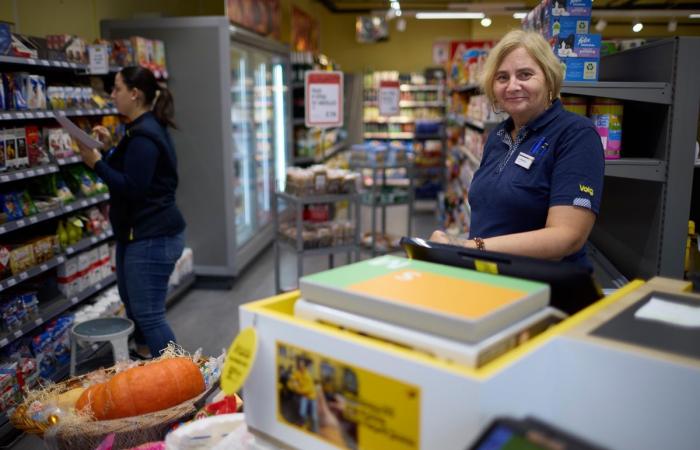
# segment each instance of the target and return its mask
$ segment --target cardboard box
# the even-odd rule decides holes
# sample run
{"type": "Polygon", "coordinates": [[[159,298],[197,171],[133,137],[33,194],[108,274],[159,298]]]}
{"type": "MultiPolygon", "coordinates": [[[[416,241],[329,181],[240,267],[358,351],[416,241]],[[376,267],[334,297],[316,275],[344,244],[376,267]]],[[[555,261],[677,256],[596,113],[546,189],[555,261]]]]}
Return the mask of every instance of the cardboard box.
{"type": "Polygon", "coordinates": [[[77,268],[79,275],[78,291],[82,291],[90,286],[89,279],[90,257],[89,252],[84,252],[77,255],[78,264],[77,268]]]}
{"type": "Polygon", "coordinates": [[[99,266],[99,251],[96,247],[86,252],[88,256],[89,266],[87,277],[88,282],[86,287],[92,286],[99,282],[102,278],[102,274],[101,270],[99,266]]]}
{"type": "Polygon", "coordinates": [[[592,10],[592,0],[544,0],[543,3],[545,16],[585,16],[590,17],[592,10]]]}
{"type": "Polygon", "coordinates": [[[599,59],[600,55],[601,41],[601,34],[572,34],[567,36],[561,35],[553,39],[553,48],[557,56],[561,58],[572,57],[576,58],[599,59]]]}
{"type": "Polygon", "coordinates": [[[544,23],[544,27],[542,33],[547,40],[555,37],[567,37],[574,34],[588,34],[590,27],[590,17],[580,16],[552,16],[544,23]]]}
{"type": "Polygon", "coordinates": [[[600,58],[568,58],[560,58],[565,69],[564,80],[567,81],[598,81],[600,58]]]}
{"type": "Polygon", "coordinates": [[[57,282],[59,290],[67,297],[77,294],[79,285],[78,261],[76,257],[72,257],[67,259],[65,262],[57,267],[57,282]]]}

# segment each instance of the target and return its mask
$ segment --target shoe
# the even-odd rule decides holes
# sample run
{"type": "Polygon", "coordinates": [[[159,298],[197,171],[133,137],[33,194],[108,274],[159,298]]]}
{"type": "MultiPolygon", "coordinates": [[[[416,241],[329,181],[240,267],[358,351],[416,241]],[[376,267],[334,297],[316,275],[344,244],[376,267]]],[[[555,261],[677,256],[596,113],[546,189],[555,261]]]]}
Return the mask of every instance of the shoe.
{"type": "Polygon", "coordinates": [[[130,350],[129,352],[129,356],[134,360],[143,360],[145,361],[150,360],[153,358],[151,356],[143,355],[139,353],[135,350],[130,350]]]}

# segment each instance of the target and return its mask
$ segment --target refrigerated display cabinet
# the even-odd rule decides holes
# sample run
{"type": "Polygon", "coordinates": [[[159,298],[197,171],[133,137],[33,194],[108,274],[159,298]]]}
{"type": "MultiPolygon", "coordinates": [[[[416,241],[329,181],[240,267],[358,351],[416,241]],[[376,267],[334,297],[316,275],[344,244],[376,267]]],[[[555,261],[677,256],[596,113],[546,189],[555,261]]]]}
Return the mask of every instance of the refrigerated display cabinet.
{"type": "Polygon", "coordinates": [[[291,124],[290,94],[287,79],[290,68],[288,47],[230,24],[225,16],[159,19],[113,20],[102,22],[102,37],[109,39],[136,36],[164,40],[169,77],[167,84],[175,99],[175,118],[178,128],[172,134],[178,156],[180,182],[176,198],[187,222],[187,244],[194,249],[195,271],[198,276],[233,278],[273,240],[271,203],[275,189],[283,189],[285,168],[290,160],[291,124]]]}

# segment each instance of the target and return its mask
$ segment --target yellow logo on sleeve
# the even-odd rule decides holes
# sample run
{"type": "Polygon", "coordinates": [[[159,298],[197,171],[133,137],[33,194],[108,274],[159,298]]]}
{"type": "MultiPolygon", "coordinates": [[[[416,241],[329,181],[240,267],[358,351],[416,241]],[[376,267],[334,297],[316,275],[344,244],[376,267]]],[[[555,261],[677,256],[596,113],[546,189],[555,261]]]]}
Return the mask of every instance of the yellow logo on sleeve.
{"type": "Polygon", "coordinates": [[[590,196],[594,196],[594,192],[593,188],[590,187],[582,184],[579,184],[579,187],[580,191],[589,194],[590,196]]]}

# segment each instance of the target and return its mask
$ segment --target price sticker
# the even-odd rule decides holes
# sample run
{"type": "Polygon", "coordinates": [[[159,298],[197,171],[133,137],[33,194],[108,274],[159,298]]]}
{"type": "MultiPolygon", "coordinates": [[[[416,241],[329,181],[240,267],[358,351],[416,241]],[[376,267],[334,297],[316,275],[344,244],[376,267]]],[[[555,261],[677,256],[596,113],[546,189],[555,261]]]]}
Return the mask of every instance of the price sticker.
{"type": "Polygon", "coordinates": [[[51,218],[55,217],[55,212],[53,211],[48,211],[46,214],[48,218],[51,218]]]}
{"type": "Polygon", "coordinates": [[[23,227],[27,224],[26,223],[24,219],[21,219],[16,222],[18,229],[19,227],[23,227]]]}
{"type": "Polygon", "coordinates": [[[38,62],[34,59],[30,58],[27,60],[28,64],[32,65],[36,65],[37,63],[38,62]]]}
{"type": "Polygon", "coordinates": [[[61,66],[67,68],[71,67],[69,66],[71,65],[67,62],[61,62],[61,66]]]}
{"type": "Polygon", "coordinates": [[[59,61],[52,61],[51,64],[55,67],[59,67],[61,66],[61,62],[59,61]]]}
{"type": "Polygon", "coordinates": [[[238,391],[243,385],[249,374],[255,360],[258,344],[258,338],[256,328],[249,327],[242,330],[234,340],[231,345],[228,352],[221,375],[221,388],[227,395],[231,395],[238,391]]]}
{"type": "Polygon", "coordinates": [[[43,272],[47,271],[49,268],[47,264],[41,264],[40,266],[40,270],[43,272]]]}
{"type": "Polygon", "coordinates": [[[32,224],[34,224],[38,222],[38,218],[36,216],[33,216],[29,217],[29,222],[32,224]]]}
{"type": "Polygon", "coordinates": [[[36,113],[37,117],[42,118],[48,117],[47,116],[46,112],[38,112],[36,113]]]}
{"type": "Polygon", "coordinates": [[[74,208],[73,205],[67,205],[64,207],[67,212],[69,212],[73,211],[74,208]]]}
{"type": "Polygon", "coordinates": [[[5,227],[4,226],[0,226],[0,234],[5,233],[6,231],[5,227]]]}
{"type": "Polygon", "coordinates": [[[42,175],[46,173],[46,170],[44,168],[40,168],[36,170],[37,175],[42,175]]]}
{"type": "Polygon", "coordinates": [[[41,325],[43,323],[43,319],[41,318],[37,318],[34,322],[37,326],[41,325]]]}
{"type": "Polygon", "coordinates": [[[95,289],[97,290],[101,290],[102,288],[102,284],[99,282],[95,284],[95,289]]]}
{"type": "Polygon", "coordinates": [[[90,240],[92,244],[96,243],[98,240],[98,238],[96,237],[92,237],[90,240]]]}
{"type": "Polygon", "coordinates": [[[13,334],[14,337],[17,338],[21,337],[23,334],[24,333],[20,330],[16,330],[13,334]]]}
{"type": "Polygon", "coordinates": [[[57,259],[57,263],[60,264],[64,262],[65,261],[65,257],[63,256],[58,256],[57,259]]]}
{"type": "Polygon", "coordinates": [[[72,247],[68,247],[66,250],[67,253],[70,254],[74,253],[75,251],[76,250],[72,247]]]}
{"type": "Polygon", "coordinates": [[[36,171],[33,169],[31,169],[26,172],[26,174],[29,178],[30,177],[36,176],[36,171]]]}
{"type": "Polygon", "coordinates": [[[17,284],[17,280],[14,278],[11,278],[6,281],[7,287],[11,287],[17,284]]]}
{"type": "Polygon", "coordinates": [[[6,182],[10,181],[10,177],[7,175],[4,175],[0,176],[0,181],[5,182],[6,182]]]}
{"type": "Polygon", "coordinates": [[[16,118],[21,119],[25,119],[26,117],[25,113],[19,112],[17,113],[16,114],[16,118]]]}
{"type": "Polygon", "coordinates": [[[4,113],[3,112],[2,117],[4,120],[8,120],[12,119],[12,115],[9,113],[4,113]]]}
{"type": "Polygon", "coordinates": [[[65,118],[66,114],[66,111],[62,110],[59,110],[58,113],[59,116],[64,116],[65,118]]]}
{"type": "Polygon", "coordinates": [[[2,347],[6,346],[9,342],[6,338],[2,338],[4,339],[0,340],[0,347],[2,347]]]}
{"type": "Polygon", "coordinates": [[[14,174],[15,179],[19,180],[25,178],[26,174],[23,172],[18,172],[14,174]]]}
{"type": "Polygon", "coordinates": [[[79,302],[79,298],[77,297],[72,297],[70,301],[72,302],[70,303],[74,305],[77,304],[79,302]]]}
{"type": "Polygon", "coordinates": [[[50,66],[50,62],[47,60],[41,60],[41,64],[44,66],[50,66]]]}
{"type": "Polygon", "coordinates": [[[31,119],[35,117],[34,113],[30,112],[26,113],[27,118],[30,118],[31,119]]]}
{"type": "Polygon", "coordinates": [[[25,280],[30,277],[29,276],[27,272],[23,272],[19,274],[20,281],[21,280],[25,280]]]}
{"type": "Polygon", "coordinates": [[[76,109],[76,115],[82,116],[83,114],[84,116],[84,111],[82,109],[78,109],[77,111],[76,109]]]}
{"type": "Polygon", "coordinates": [[[81,207],[87,207],[89,205],[88,200],[82,200],[81,203],[81,207]]]}

